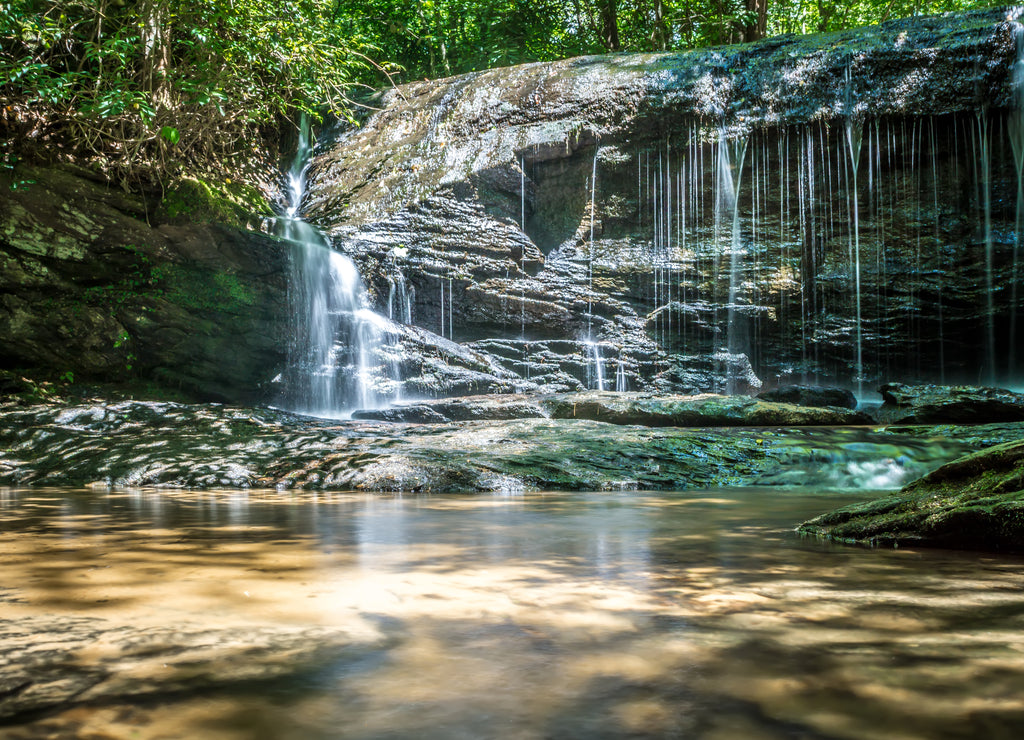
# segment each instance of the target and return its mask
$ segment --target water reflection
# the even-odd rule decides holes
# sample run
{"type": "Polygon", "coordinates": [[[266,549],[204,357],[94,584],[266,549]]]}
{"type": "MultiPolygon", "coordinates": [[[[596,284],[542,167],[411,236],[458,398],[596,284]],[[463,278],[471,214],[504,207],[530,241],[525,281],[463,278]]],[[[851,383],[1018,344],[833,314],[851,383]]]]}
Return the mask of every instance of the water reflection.
{"type": "MultiPolygon", "coordinates": [[[[80,688],[66,697],[77,707],[9,719],[0,737],[423,738],[688,737],[711,738],[916,738],[1017,737],[1024,726],[1024,581],[1020,559],[971,554],[850,549],[796,538],[794,523],[854,498],[780,489],[730,489],[676,494],[613,493],[462,497],[397,497],[282,492],[0,491],[0,551],[6,578],[0,593],[0,664],[5,681],[23,674],[57,696],[63,680],[80,688]]],[[[17,688],[0,698],[0,712],[9,716],[30,689],[17,688]]]]}

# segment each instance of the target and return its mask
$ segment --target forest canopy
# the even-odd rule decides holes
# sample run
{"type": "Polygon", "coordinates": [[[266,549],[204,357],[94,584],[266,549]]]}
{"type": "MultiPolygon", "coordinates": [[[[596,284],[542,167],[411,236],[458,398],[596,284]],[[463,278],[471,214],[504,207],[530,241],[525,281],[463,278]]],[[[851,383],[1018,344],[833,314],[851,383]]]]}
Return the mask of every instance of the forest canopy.
{"type": "Polygon", "coordinates": [[[348,115],[363,91],[414,79],[431,78],[511,64],[603,52],[673,50],[753,40],[777,34],[837,30],[909,15],[971,8],[991,4],[974,0],[857,0],[843,4],[815,0],[10,0],[0,3],[0,161],[11,164],[15,148],[43,144],[77,160],[91,159],[115,177],[160,180],[180,169],[229,172],[286,121],[295,121],[298,113],[348,115]]]}

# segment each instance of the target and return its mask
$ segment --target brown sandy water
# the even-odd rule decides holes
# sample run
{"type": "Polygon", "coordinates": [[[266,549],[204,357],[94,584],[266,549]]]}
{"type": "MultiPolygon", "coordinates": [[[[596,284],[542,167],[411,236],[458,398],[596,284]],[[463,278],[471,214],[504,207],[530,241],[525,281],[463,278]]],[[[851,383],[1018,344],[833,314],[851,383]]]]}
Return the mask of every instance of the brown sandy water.
{"type": "Polygon", "coordinates": [[[302,738],[897,738],[1018,738],[1024,736],[1024,564],[1020,558],[923,551],[875,551],[802,540],[791,531],[796,523],[835,506],[872,496],[780,489],[721,489],[663,494],[629,492],[458,497],[374,496],[323,493],[40,490],[0,490],[0,738],[302,738]]]}

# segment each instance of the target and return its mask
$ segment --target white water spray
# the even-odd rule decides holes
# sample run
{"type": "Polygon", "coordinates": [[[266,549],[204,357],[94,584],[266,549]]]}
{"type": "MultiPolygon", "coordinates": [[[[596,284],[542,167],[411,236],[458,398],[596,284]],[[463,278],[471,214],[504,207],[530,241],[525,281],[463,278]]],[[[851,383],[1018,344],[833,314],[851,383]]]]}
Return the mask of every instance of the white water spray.
{"type": "Polygon", "coordinates": [[[377,359],[384,335],[385,320],[368,309],[365,291],[357,267],[349,257],[332,249],[321,232],[300,218],[300,209],[305,190],[305,175],[311,153],[308,124],[303,119],[296,156],[288,175],[289,204],[280,228],[282,237],[292,242],[290,295],[293,313],[293,333],[284,403],[295,412],[326,418],[347,418],[355,409],[378,408],[393,399],[394,392],[389,390],[388,368],[377,359]]]}
{"type": "Polygon", "coordinates": [[[616,392],[627,392],[629,387],[624,360],[620,359],[617,362],[615,388],[616,392]]]}
{"type": "Polygon", "coordinates": [[[598,343],[589,341],[586,344],[589,350],[590,358],[593,370],[590,384],[596,389],[602,391],[606,390],[604,360],[598,343]]]}

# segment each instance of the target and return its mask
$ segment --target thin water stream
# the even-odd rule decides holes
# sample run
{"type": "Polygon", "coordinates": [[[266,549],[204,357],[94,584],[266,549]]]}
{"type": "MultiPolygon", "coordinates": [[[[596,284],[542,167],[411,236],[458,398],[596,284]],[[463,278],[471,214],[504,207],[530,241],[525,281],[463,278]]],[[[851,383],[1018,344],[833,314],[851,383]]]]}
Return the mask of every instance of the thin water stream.
{"type": "Polygon", "coordinates": [[[301,493],[36,490],[0,490],[0,551],[5,575],[0,592],[1,709],[8,715],[19,696],[67,693],[67,705],[4,720],[1,738],[580,738],[1017,738],[1024,723],[1024,574],[1021,559],[967,553],[872,551],[798,539],[792,525],[816,513],[866,496],[775,488],[652,494],[634,492],[455,497],[402,497],[301,493]]]}

